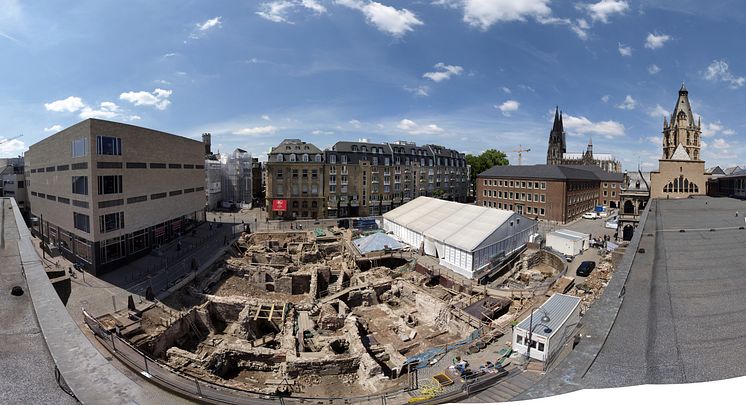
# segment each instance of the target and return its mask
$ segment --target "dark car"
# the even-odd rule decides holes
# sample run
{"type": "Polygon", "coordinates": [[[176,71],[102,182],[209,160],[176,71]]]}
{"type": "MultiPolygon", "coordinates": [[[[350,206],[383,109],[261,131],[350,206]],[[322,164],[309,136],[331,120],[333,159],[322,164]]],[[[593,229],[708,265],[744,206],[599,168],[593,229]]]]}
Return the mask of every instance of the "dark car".
{"type": "Polygon", "coordinates": [[[576,275],[578,276],[587,277],[592,271],[595,267],[596,263],[592,261],[583,261],[579,266],[576,271],[576,275]]]}

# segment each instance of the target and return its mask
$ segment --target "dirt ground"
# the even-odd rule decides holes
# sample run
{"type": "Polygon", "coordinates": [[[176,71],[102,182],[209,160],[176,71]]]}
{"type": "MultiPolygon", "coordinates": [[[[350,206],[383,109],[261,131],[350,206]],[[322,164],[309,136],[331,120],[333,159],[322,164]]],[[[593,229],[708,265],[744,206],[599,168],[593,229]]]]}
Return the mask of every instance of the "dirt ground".
{"type": "Polygon", "coordinates": [[[307,298],[305,294],[296,295],[274,292],[268,292],[262,288],[257,287],[249,280],[239,275],[230,275],[219,282],[217,287],[211,294],[218,296],[236,296],[258,298],[264,297],[276,300],[284,301],[296,304],[307,298]]]}

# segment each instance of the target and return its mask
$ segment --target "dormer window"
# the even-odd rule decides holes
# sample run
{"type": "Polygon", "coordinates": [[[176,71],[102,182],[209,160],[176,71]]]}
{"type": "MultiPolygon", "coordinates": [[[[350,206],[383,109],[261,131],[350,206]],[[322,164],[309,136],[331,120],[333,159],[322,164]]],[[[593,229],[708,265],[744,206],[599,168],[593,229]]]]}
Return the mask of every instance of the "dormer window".
{"type": "Polygon", "coordinates": [[[309,155],[307,154],[303,154],[302,157],[302,161],[304,162],[308,162],[309,160],[309,155]]]}
{"type": "Polygon", "coordinates": [[[277,154],[276,157],[276,161],[279,162],[283,162],[284,158],[283,160],[283,154],[277,154]]]}
{"type": "Polygon", "coordinates": [[[289,161],[291,162],[295,162],[296,160],[296,155],[294,154],[290,154],[289,157],[289,161]]]}
{"type": "Polygon", "coordinates": [[[317,162],[322,162],[322,158],[320,154],[316,154],[314,158],[314,161],[317,162]]]}
{"type": "Polygon", "coordinates": [[[357,145],[352,145],[351,149],[353,152],[357,152],[358,150],[358,149],[357,145]]]}

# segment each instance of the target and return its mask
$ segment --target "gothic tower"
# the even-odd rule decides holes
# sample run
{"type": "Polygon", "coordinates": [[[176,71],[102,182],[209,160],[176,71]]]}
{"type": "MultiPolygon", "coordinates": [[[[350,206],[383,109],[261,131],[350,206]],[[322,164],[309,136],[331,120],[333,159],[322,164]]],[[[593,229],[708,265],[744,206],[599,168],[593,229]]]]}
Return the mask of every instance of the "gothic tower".
{"type": "Polygon", "coordinates": [[[663,159],[675,159],[680,160],[684,157],[681,153],[685,152],[688,158],[696,161],[700,160],[701,136],[701,124],[700,120],[695,121],[691,108],[686,87],[683,83],[679,91],[677,101],[668,123],[664,116],[663,137],[663,159]],[[682,151],[673,157],[679,145],[682,145],[682,151]]]}
{"type": "Polygon", "coordinates": [[[584,152],[582,160],[584,165],[590,165],[595,164],[593,154],[592,136],[589,136],[589,143],[588,143],[586,151],[584,152]]]}
{"type": "Polygon", "coordinates": [[[563,128],[562,115],[557,106],[555,113],[553,127],[550,133],[547,155],[547,165],[555,165],[562,164],[563,155],[566,151],[565,133],[563,128]]]}

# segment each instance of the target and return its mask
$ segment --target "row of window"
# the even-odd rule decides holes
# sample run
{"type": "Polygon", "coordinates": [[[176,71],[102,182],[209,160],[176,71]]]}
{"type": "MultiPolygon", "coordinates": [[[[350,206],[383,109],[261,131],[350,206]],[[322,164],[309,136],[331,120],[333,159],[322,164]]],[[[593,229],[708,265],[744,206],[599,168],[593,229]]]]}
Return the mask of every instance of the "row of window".
{"type": "MultiPolygon", "coordinates": [[[[609,187],[613,189],[616,188],[616,183],[611,183],[609,187]]],[[[609,186],[609,183],[605,183],[607,182],[603,183],[603,187],[606,188],[609,186]]]]}
{"type": "MultiPolygon", "coordinates": [[[[115,194],[119,194],[123,192],[122,175],[107,175],[105,176],[98,176],[98,195],[115,194]]],[[[72,194],[87,195],[89,194],[88,183],[88,176],[72,176],[72,194]]]]}
{"type": "MultiPolygon", "coordinates": [[[[545,208],[541,207],[525,206],[521,206],[519,214],[532,214],[541,216],[545,216],[545,208]]],[[[515,206],[511,203],[506,203],[490,201],[483,201],[483,206],[501,209],[509,210],[513,211],[515,206]]]]}
{"type": "Polygon", "coordinates": [[[526,193],[512,192],[497,190],[483,190],[483,197],[494,197],[514,200],[519,201],[528,201],[545,202],[545,194],[536,194],[526,193]]]}
{"type": "Polygon", "coordinates": [[[546,182],[529,181],[517,180],[505,180],[483,179],[483,186],[493,186],[521,188],[536,189],[546,189],[546,182]]]}
{"type": "Polygon", "coordinates": [[[30,173],[37,173],[61,171],[76,170],[84,170],[88,168],[87,162],[82,162],[80,163],[76,163],[69,165],[68,164],[38,168],[30,169],[30,173]]]}
{"type": "MultiPolygon", "coordinates": [[[[421,157],[419,160],[419,166],[427,166],[462,167],[466,167],[466,163],[463,159],[441,158],[443,157],[431,158],[421,157]]],[[[380,165],[389,166],[393,163],[395,165],[402,165],[409,166],[418,163],[418,159],[406,157],[402,158],[398,156],[394,156],[393,160],[389,157],[384,157],[380,160],[376,155],[370,159],[372,167],[380,165]]],[[[328,157],[328,164],[337,164],[337,155],[331,154],[328,157]]],[[[339,162],[344,165],[349,163],[348,155],[340,155],[339,162]]],[[[361,161],[368,161],[368,156],[362,156],[361,161]]]]}
{"type": "MultiPolygon", "coordinates": [[[[296,154],[292,153],[287,155],[287,159],[284,154],[276,154],[275,160],[278,162],[288,161],[289,162],[296,162],[298,161],[303,162],[307,162],[311,161],[309,154],[302,154],[299,161],[296,154]]],[[[322,154],[315,154],[313,158],[313,162],[322,162],[322,154]]]]}
{"type": "MultiPolygon", "coordinates": [[[[144,169],[149,167],[152,169],[204,169],[204,165],[173,163],[150,163],[150,164],[143,162],[101,162],[97,162],[97,168],[102,169],[121,169],[126,167],[128,169],[144,169]]],[[[81,170],[89,168],[87,162],[69,164],[30,169],[30,173],[37,173],[61,171],[74,170],[81,170]]]]}
{"type": "MultiPolygon", "coordinates": [[[[112,213],[101,215],[99,218],[99,229],[101,233],[105,233],[124,228],[124,212],[118,212],[116,213],[112,213]]],[[[73,212],[73,220],[75,229],[77,229],[90,234],[90,217],[84,213],[73,212]]]]}
{"type": "MultiPolygon", "coordinates": [[[[58,202],[64,204],[71,204],[76,207],[89,209],[89,204],[87,201],[73,200],[65,197],[31,191],[31,196],[58,202]]],[[[176,196],[195,192],[204,191],[204,187],[198,187],[179,190],[175,190],[168,192],[157,193],[149,195],[151,200],[164,198],[168,196],[176,196]]],[[[113,200],[101,201],[98,204],[98,208],[107,208],[124,205],[126,200],[123,199],[117,199],[113,200]]],[[[132,204],[147,201],[149,196],[143,195],[141,196],[131,197],[126,199],[127,204],[132,204]]]]}
{"type": "MultiPolygon", "coordinates": [[[[537,342],[536,340],[532,340],[531,342],[530,340],[530,347],[540,352],[543,352],[545,348],[545,344],[542,342],[537,342]]],[[[522,335],[517,335],[516,339],[516,343],[520,345],[525,346],[529,343],[529,339],[527,337],[524,341],[524,339],[522,335]]]]}

